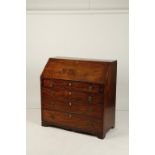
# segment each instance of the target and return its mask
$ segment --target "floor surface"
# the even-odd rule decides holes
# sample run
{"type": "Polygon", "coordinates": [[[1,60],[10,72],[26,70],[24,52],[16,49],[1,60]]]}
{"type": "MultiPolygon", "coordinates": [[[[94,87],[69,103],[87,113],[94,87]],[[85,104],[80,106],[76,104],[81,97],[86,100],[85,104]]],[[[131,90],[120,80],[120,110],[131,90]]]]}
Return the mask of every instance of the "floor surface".
{"type": "Polygon", "coordinates": [[[27,109],[27,155],[88,155],[86,154],[93,155],[128,155],[128,111],[116,111],[116,126],[115,128],[110,130],[106,135],[105,139],[101,140],[94,136],[91,136],[74,132],[68,131],[61,129],[50,127],[42,127],[41,124],[41,120],[40,109],[27,109]]]}

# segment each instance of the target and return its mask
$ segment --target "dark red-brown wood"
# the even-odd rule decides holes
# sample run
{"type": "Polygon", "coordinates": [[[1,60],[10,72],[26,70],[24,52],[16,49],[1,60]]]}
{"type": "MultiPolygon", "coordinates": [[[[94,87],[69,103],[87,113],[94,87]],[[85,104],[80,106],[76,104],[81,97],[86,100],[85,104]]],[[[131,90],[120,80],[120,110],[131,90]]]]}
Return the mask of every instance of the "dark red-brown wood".
{"type": "Polygon", "coordinates": [[[103,96],[104,95],[96,94],[98,95],[91,93],[87,93],[76,91],[69,90],[55,89],[49,90],[51,89],[43,88],[42,93],[44,97],[50,97],[52,101],[53,100],[57,100],[63,102],[70,102],[68,101],[75,103],[82,103],[80,102],[85,103],[83,102],[91,104],[92,103],[98,103],[102,104],[103,96]]]}
{"type": "Polygon", "coordinates": [[[80,82],[80,83],[76,81],[67,80],[53,79],[46,79],[46,77],[43,81],[43,87],[55,89],[59,88],[57,89],[70,90],[83,92],[98,93],[103,93],[103,85],[91,83],[85,82],[80,82]]]}
{"type": "Polygon", "coordinates": [[[44,125],[55,125],[59,127],[62,127],[66,129],[71,129],[76,131],[82,131],[88,133],[94,134],[97,133],[101,133],[102,131],[102,120],[90,118],[87,117],[82,115],[68,113],[64,112],[48,110],[43,110],[43,116],[44,114],[43,121],[44,125]]]}
{"type": "Polygon", "coordinates": [[[75,60],[67,59],[50,58],[43,71],[41,77],[41,98],[42,126],[53,126],[60,127],[66,129],[80,132],[89,133],[97,136],[102,139],[110,128],[114,128],[115,124],[115,111],[116,89],[117,60],[106,61],[75,60]]]}
{"type": "Polygon", "coordinates": [[[103,110],[103,104],[89,103],[82,102],[80,103],[73,102],[69,101],[67,102],[65,101],[51,100],[51,98],[47,97],[43,97],[42,104],[43,102],[43,109],[52,110],[56,110],[64,112],[73,113],[89,116],[95,118],[100,119],[102,118],[103,110]]]}

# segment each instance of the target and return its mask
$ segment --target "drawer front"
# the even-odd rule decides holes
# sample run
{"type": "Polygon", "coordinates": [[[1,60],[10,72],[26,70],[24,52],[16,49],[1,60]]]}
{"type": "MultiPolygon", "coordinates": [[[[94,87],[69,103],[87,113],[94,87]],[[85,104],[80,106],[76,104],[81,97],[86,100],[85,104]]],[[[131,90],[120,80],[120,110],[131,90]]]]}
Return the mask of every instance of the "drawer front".
{"type": "Polygon", "coordinates": [[[99,104],[103,104],[103,95],[99,95],[90,93],[78,92],[74,91],[62,90],[53,90],[46,88],[42,88],[42,93],[43,97],[50,97],[53,101],[57,100],[62,102],[66,101],[64,102],[80,103],[85,103],[94,104],[92,103],[99,104]]]}
{"type": "Polygon", "coordinates": [[[42,107],[43,109],[52,110],[60,110],[60,111],[73,113],[89,116],[89,117],[101,119],[103,115],[103,105],[101,104],[91,104],[85,103],[87,104],[82,103],[76,104],[78,103],[66,102],[54,101],[47,97],[42,99],[42,107]]]}
{"type": "Polygon", "coordinates": [[[69,129],[77,130],[85,132],[93,133],[100,132],[102,129],[102,122],[101,120],[97,120],[89,119],[89,118],[74,114],[59,112],[60,111],[55,111],[43,110],[42,115],[43,122],[49,125],[54,125],[59,127],[63,127],[69,129]]]}
{"type": "Polygon", "coordinates": [[[53,79],[49,80],[45,79],[47,80],[43,80],[43,87],[49,87],[55,89],[62,89],[67,90],[65,89],[76,91],[82,91],[87,92],[98,93],[102,93],[103,91],[103,86],[102,86],[98,84],[87,83],[86,81],[86,83],[82,82],[70,81],[63,80],[53,79]]]}

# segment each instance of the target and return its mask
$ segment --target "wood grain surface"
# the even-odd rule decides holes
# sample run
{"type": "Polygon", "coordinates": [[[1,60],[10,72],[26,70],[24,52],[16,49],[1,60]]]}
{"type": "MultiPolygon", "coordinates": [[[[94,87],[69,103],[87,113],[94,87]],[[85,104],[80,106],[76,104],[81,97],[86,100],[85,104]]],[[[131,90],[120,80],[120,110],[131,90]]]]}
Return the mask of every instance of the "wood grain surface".
{"type": "Polygon", "coordinates": [[[117,60],[111,61],[99,61],[62,59],[54,58],[50,58],[47,63],[41,75],[41,108],[42,126],[51,126],[79,132],[92,134],[97,136],[102,140],[105,136],[106,132],[111,128],[115,128],[115,115],[116,87],[117,65],[117,60]]]}

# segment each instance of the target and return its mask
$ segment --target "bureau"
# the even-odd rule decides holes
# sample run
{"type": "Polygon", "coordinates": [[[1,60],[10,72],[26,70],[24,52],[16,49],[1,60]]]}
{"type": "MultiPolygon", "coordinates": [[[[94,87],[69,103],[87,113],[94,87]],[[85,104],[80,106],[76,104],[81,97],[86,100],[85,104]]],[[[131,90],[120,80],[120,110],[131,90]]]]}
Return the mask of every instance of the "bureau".
{"type": "Polygon", "coordinates": [[[65,129],[94,135],[102,139],[104,138],[106,133],[110,128],[114,128],[115,124],[115,112],[116,84],[117,64],[117,60],[80,60],[76,59],[56,58],[50,58],[47,63],[41,75],[41,114],[42,126],[50,126],[57,127],[65,129]]]}

